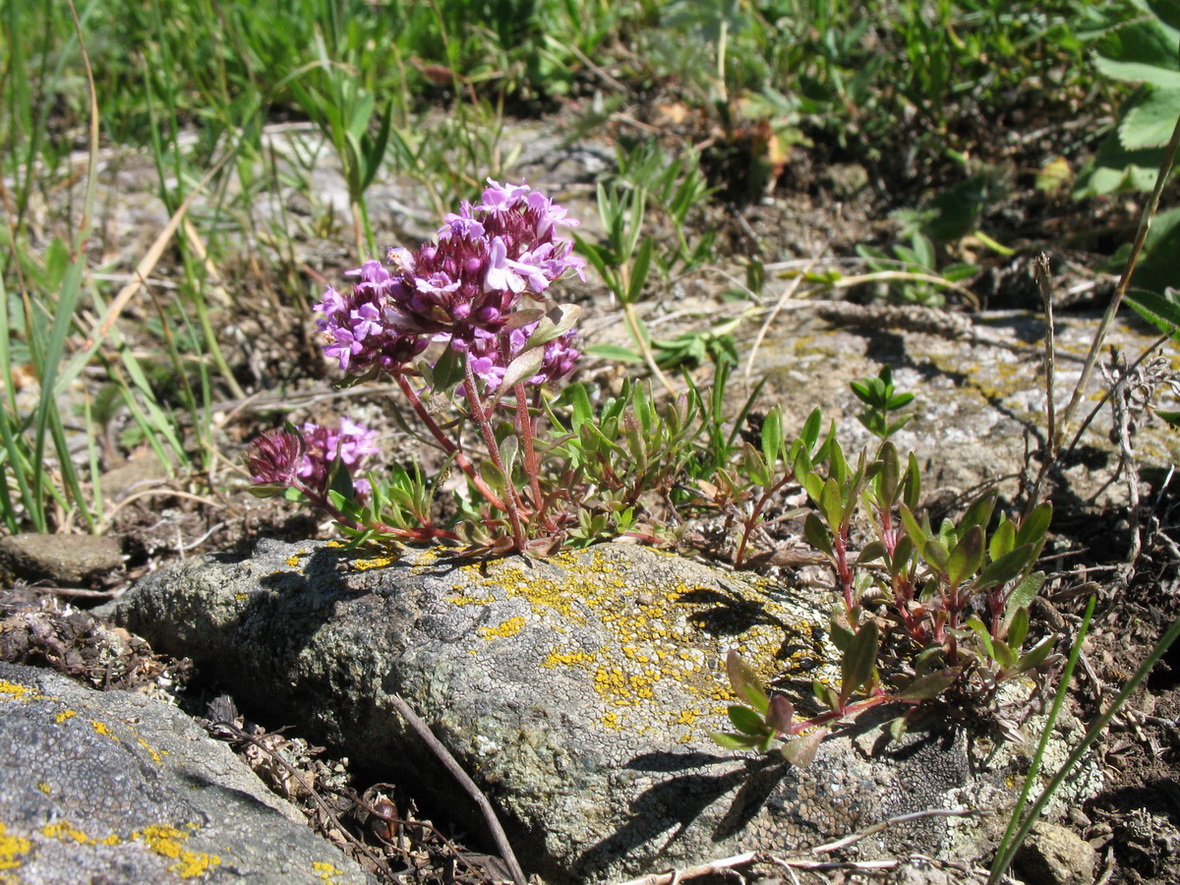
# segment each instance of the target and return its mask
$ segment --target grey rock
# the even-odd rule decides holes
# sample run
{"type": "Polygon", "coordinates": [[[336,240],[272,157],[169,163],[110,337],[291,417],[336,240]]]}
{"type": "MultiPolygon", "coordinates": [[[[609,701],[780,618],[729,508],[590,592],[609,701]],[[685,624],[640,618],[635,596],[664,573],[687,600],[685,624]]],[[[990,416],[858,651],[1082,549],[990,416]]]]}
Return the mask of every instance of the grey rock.
{"type": "Polygon", "coordinates": [[[108,536],[78,535],[62,535],[26,533],[0,539],[0,572],[32,582],[42,580],[61,586],[76,586],[85,584],[124,567],[119,540],[108,536]]]}
{"type": "Polygon", "coordinates": [[[1028,837],[1020,847],[1014,859],[1014,865],[1017,872],[1025,881],[1039,885],[1089,885],[1093,882],[1099,854],[1090,844],[1074,832],[1064,827],[1042,821],[1034,825],[1028,837]]]}
{"type": "MultiPolygon", "coordinates": [[[[991,809],[1012,798],[1008,780],[1020,771],[1020,755],[993,751],[978,759],[963,732],[917,729],[899,746],[886,747],[870,729],[898,712],[863,716],[853,731],[824,742],[814,765],[800,771],[773,757],[723,752],[708,735],[728,727],[724,709],[732,701],[722,666],[727,647],[738,647],[747,660],[801,683],[833,677],[835,654],[824,635],[831,601],[825,591],[801,591],[643,548],[610,544],[541,561],[455,562],[432,550],[365,559],[325,544],[262,542],[251,558],[216,556],[188,560],[147,578],[120,600],[113,617],[164,651],[190,656],[205,672],[228,681],[237,701],[263,722],[297,725],[309,738],[335,744],[361,768],[415,782],[451,817],[472,807],[403,725],[389,703],[396,692],[415,708],[497,805],[525,869],[553,882],[583,882],[638,874],[759,848],[785,850],[814,845],[897,814],[962,804],[991,809]]],[[[927,818],[893,827],[859,846],[864,856],[944,851],[948,858],[981,852],[965,834],[967,819],[927,818]]]]}
{"type": "Polygon", "coordinates": [[[308,829],[295,808],[267,791],[258,777],[223,744],[211,739],[187,716],[160,700],[121,691],[99,692],[44,670],[0,662],[0,867],[16,881],[64,884],[90,882],[159,883],[188,880],[214,883],[246,880],[258,883],[363,883],[371,880],[358,865],[308,829]]]}

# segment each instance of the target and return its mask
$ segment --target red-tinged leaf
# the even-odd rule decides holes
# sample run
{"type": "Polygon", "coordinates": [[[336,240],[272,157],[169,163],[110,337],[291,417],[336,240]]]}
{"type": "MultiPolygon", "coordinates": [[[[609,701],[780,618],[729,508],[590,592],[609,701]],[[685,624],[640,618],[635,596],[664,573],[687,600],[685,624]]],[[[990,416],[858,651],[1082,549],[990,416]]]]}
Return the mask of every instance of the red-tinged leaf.
{"type": "Polygon", "coordinates": [[[726,664],[727,674],[734,691],[738,698],[748,702],[756,711],[764,716],[769,708],[769,699],[762,684],[753,670],[741,657],[737,650],[731,648],[727,654],[726,664]]]}
{"type": "Polygon", "coordinates": [[[825,728],[819,728],[805,735],[801,735],[784,743],[781,749],[781,753],[785,760],[800,768],[804,768],[811,764],[821,743],[829,735],[829,730],[825,728]]]}
{"type": "Polygon", "coordinates": [[[793,725],[794,709],[793,704],[783,696],[777,694],[770,698],[770,703],[766,718],[766,725],[778,733],[789,734],[793,725]]]}

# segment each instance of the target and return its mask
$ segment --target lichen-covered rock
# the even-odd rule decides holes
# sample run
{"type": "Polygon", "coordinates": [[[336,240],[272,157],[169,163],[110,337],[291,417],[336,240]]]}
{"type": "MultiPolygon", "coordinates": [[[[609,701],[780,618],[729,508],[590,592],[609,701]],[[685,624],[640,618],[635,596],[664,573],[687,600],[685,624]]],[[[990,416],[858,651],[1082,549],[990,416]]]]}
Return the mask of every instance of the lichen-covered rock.
{"type": "Polygon", "coordinates": [[[0,665],[0,880],[33,883],[117,882],[141,883],[249,881],[277,885],[370,882],[360,867],[310,830],[291,805],[267,792],[258,777],[223,744],[211,739],[183,713],[160,700],[120,691],[97,692],[60,675],[22,665],[0,665]]]}
{"type": "MultiPolygon", "coordinates": [[[[142,582],[121,600],[114,617],[164,651],[191,656],[205,672],[225,679],[239,702],[274,725],[293,724],[343,748],[357,764],[389,776],[417,778],[452,816],[471,806],[401,722],[388,701],[394,692],[408,701],[497,803],[524,867],[552,882],[583,882],[644,872],[754,848],[793,849],[813,844],[889,817],[963,800],[990,808],[1011,796],[1013,754],[970,760],[967,736],[946,730],[915,734],[898,750],[883,749],[869,723],[824,744],[814,765],[801,771],[776,758],[723,752],[707,736],[726,727],[725,707],[731,700],[722,665],[726,649],[737,646],[748,660],[805,682],[831,676],[835,656],[824,635],[831,602],[820,590],[803,593],[645,548],[609,544],[544,560],[454,561],[434,551],[408,551],[400,558],[363,558],[332,545],[263,542],[251,559],[215,556],[183,562],[142,582]]],[[[938,850],[949,832],[944,819],[924,819],[860,844],[862,852],[938,850]]]]}

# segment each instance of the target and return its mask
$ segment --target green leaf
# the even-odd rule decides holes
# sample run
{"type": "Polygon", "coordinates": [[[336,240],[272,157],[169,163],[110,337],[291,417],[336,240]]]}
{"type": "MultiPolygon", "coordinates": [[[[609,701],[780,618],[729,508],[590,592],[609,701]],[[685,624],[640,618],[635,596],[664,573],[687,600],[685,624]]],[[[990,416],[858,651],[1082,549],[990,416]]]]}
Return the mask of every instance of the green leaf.
{"type": "Polygon", "coordinates": [[[710,734],[710,738],[723,748],[733,750],[752,749],[762,743],[763,737],[720,732],[710,734]]]}
{"type": "Polygon", "coordinates": [[[730,705],[727,709],[727,714],[731,722],[738,731],[745,734],[762,736],[766,733],[767,725],[760,715],[748,707],[736,705],[730,705]]]}
{"type": "Polygon", "coordinates": [[[833,547],[828,529],[818,515],[810,511],[804,521],[804,534],[807,541],[816,549],[829,555],[833,555],[833,547]]]}
{"type": "Polygon", "coordinates": [[[1002,640],[998,639],[993,639],[993,657],[1002,669],[1006,670],[1016,665],[1018,658],[1017,653],[1006,643],[1002,640]]]}
{"type": "MultiPolygon", "coordinates": [[[[904,504],[911,511],[915,509],[920,505],[921,497],[921,476],[919,464],[915,455],[910,452],[905,480],[905,491],[903,497],[904,504]]],[[[915,538],[915,545],[920,546],[920,542],[915,538]]]]}
{"type": "Polygon", "coordinates": [[[976,615],[970,615],[964,623],[964,626],[974,632],[977,636],[987,656],[994,659],[994,652],[992,638],[988,629],[976,615]]]}
{"type": "Polygon", "coordinates": [[[1018,675],[1038,666],[1048,658],[1055,646],[1057,637],[1051,635],[1043,639],[1020,657],[1015,669],[1011,675],[1018,675]]]}
{"type": "Polygon", "coordinates": [[[1038,553],[1044,543],[1046,534],[1052,518],[1052,504],[1044,503],[1035,508],[1023,522],[1017,532],[1016,545],[1033,544],[1038,553]]]}
{"type": "Polygon", "coordinates": [[[912,681],[906,689],[896,695],[898,700],[927,700],[933,698],[955,682],[959,675],[959,670],[944,668],[919,677],[912,681]]]}
{"type": "Polygon", "coordinates": [[[813,454],[819,438],[819,435],[822,429],[823,417],[821,409],[815,408],[809,415],[800,434],[800,438],[803,442],[809,456],[813,454]]]}
{"type": "Polygon", "coordinates": [[[505,369],[505,373],[499,389],[500,394],[506,391],[517,383],[537,374],[543,364],[544,354],[542,347],[536,347],[523,353],[511,361],[505,369]]]}
{"type": "Polygon", "coordinates": [[[971,527],[955,546],[948,556],[946,567],[948,579],[952,585],[957,586],[961,584],[978,570],[983,561],[984,553],[984,529],[977,524],[971,527]]]}
{"type": "Polygon", "coordinates": [[[644,240],[635,256],[634,264],[632,268],[629,286],[627,293],[620,293],[620,302],[631,304],[637,302],[642,294],[648,275],[654,248],[654,237],[648,236],[644,240]]]}
{"type": "Polygon", "coordinates": [[[1005,519],[999,525],[989,541],[989,558],[993,561],[997,560],[1014,549],[1015,545],[1016,529],[1015,525],[1012,521],[1005,519]]]}
{"type": "Polygon", "coordinates": [[[763,457],[753,445],[747,442],[743,447],[741,455],[742,470],[745,476],[758,486],[769,487],[772,483],[770,469],[763,457]]]}
{"type": "Polygon", "coordinates": [[[949,561],[949,552],[941,541],[937,538],[931,537],[926,540],[922,547],[922,554],[927,563],[940,573],[946,574],[949,561]]]}
{"type": "Polygon", "coordinates": [[[586,348],[585,353],[590,356],[605,360],[636,364],[644,362],[644,357],[637,351],[620,345],[604,344],[598,344],[586,348]]]}
{"type": "Polygon", "coordinates": [[[923,550],[929,537],[928,531],[921,525],[913,514],[908,503],[902,505],[899,510],[903,525],[916,549],[923,550]]]}
{"type": "Polygon", "coordinates": [[[1132,99],[1130,110],[1126,110],[1117,130],[1123,148],[1130,150],[1163,147],[1168,143],[1180,112],[1180,84],[1174,88],[1163,88],[1151,90],[1132,99]]]}
{"type": "Polygon", "coordinates": [[[877,460],[880,465],[880,471],[877,477],[878,503],[885,508],[889,508],[896,500],[900,482],[900,460],[895,446],[891,442],[885,441],[878,451],[877,460]]]}
{"type": "Polygon", "coordinates": [[[831,531],[835,532],[839,530],[844,517],[843,502],[839,483],[830,476],[824,484],[820,500],[820,507],[831,531]]]}
{"type": "Polygon", "coordinates": [[[781,409],[777,406],[769,410],[764,419],[761,430],[761,445],[766,464],[772,468],[783,455],[783,434],[781,409]]]}
{"type": "Polygon", "coordinates": [[[1007,641],[1010,647],[1019,651],[1028,633],[1030,619],[1028,607],[1017,608],[1011,618],[1007,633],[1007,641]]]}
{"type": "Polygon", "coordinates": [[[841,663],[841,674],[842,678],[840,694],[841,706],[859,688],[871,679],[875,667],[879,643],[879,629],[875,620],[869,620],[858,630],[844,653],[841,663]]]}
{"type": "Polygon", "coordinates": [[[1036,550],[1032,544],[1024,544],[985,566],[979,576],[978,587],[983,588],[1001,585],[1015,578],[1032,565],[1036,555],[1036,550]]]}
{"type": "Polygon", "coordinates": [[[886,549],[884,543],[879,540],[875,540],[865,545],[855,559],[855,564],[860,565],[867,564],[879,559],[884,559],[886,555],[886,549]]]}
{"type": "Polygon", "coordinates": [[[738,698],[745,700],[760,714],[765,715],[769,707],[769,699],[765,690],[757,676],[736,650],[732,648],[727,653],[726,664],[727,674],[731,685],[738,698]]]}
{"type": "Polygon", "coordinates": [[[1026,610],[1045,582],[1045,575],[1040,572],[1035,572],[1022,579],[1010,593],[1006,602],[1005,611],[1005,619],[1009,619],[1015,616],[1015,611],[1026,610]]]}

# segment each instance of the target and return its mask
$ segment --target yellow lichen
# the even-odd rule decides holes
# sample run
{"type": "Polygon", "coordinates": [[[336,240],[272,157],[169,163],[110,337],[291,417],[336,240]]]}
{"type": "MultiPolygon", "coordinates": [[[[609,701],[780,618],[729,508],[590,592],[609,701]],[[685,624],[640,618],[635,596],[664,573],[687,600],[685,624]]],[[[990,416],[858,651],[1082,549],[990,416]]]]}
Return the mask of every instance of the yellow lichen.
{"type": "Polygon", "coordinates": [[[386,568],[397,560],[393,557],[375,557],[375,558],[364,560],[355,560],[350,564],[350,568],[354,571],[365,571],[375,569],[386,568]]]}
{"type": "Polygon", "coordinates": [[[343,871],[337,868],[330,863],[321,861],[314,861],[312,864],[313,872],[322,880],[326,883],[332,883],[333,877],[342,875],[343,871]]]}
{"type": "Polygon", "coordinates": [[[50,785],[46,782],[42,781],[37,784],[37,789],[41,792],[47,795],[51,795],[51,789],[50,785]]]}
{"type": "Polygon", "coordinates": [[[295,554],[288,557],[285,561],[287,565],[291,568],[298,568],[300,561],[300,554],[295,554]]]}
{"type": "Polygon", "coordinates": [[[36,699],[38,696],[33,690],[25,686],[1,680],[0,681],[0,698],[11,701],[23,701],[36,699]]]}
{"type": "Polygon", "coordinates": [[[70,710],[63,710],[55,715],[55,723],[60,724],[77,715],[76,711],[70,710]]]}
{"type": "Polygon", "coordinates": [[[22,861],[22,855],[28,854],[32,847],[30,841],[23,837],[7,834],[6,824],[0,823],[0,870],[11,869],[19,867],[22,861]]]}
{"type": "Polygon", "coordinates": [[[164,750],[157,750],[151,746],[141,737],[137,735],[136,740],[139,745],[148,752],[154,762],[161,765],[163,761],[163,756],[168,752],[164,750]]]}
{"type": "Polygon", "coordinates": [[[504,638],[516,635],[522,630],[525,624],[524,618],[520,616],[515,616],[504,621],[496,627],[482,627],[478,630],[485,639],[490,639],[499,637],[504,638]]]}
{"type": "Polygon", "coordinates": [[[74,827],[67,821],[62,821],[44,825],[41,829],[41,833],[47,837],[56,839],[63,842],[71,841],[80,844],[86,844],[91,842],[84,832],[74,827]]]}
{"type": "Polygon", "coordinates": [[[177,861],[168,867],[169,871],[176,873],[180,878],[197,878],[205,875],[211,867],[221,865],[220,857],[202,852],[193,852],[183,848],[183,843],[189,838],[189,834],[168,825],[152,825],[133,832],[131,838],[143,841],[151,851],[163,857],[177,861]]]}
{"type": "Polygon", "coordinates": [[[95,732],[102,736],[109,737],[116,741],[120,738],[115,734],[107,724],[99,720],[89,720],[89,723],[95,732]]]}

